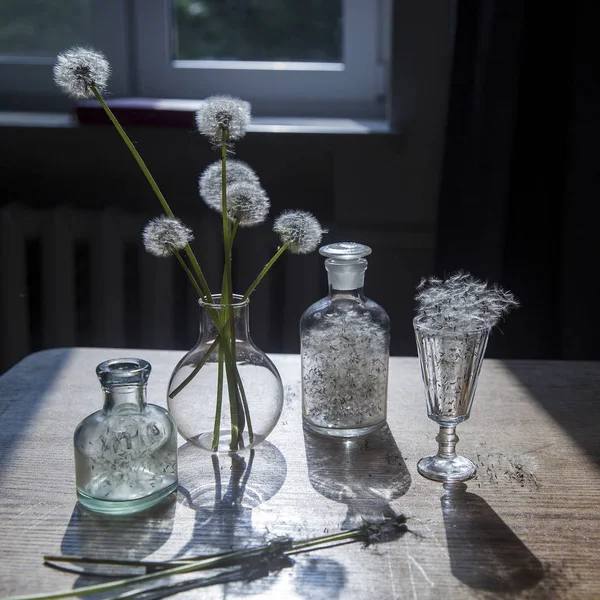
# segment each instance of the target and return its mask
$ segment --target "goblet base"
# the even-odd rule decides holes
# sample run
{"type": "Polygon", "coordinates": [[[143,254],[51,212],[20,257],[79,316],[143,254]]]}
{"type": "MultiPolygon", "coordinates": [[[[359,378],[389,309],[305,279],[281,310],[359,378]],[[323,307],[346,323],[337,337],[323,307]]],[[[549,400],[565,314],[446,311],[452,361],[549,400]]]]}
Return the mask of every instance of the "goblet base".
{"type": "Polygon", "coordinates": [[[417,468],[419,473],[423,476],[434,481],[445,482],[453,482],[464,481],[470,479],[476,475],[476,468],[473,462],[467,458],[459,455],[455,455],[450,457],[445,457],[438,455],[422,458],[418,463],[417,468]]]}

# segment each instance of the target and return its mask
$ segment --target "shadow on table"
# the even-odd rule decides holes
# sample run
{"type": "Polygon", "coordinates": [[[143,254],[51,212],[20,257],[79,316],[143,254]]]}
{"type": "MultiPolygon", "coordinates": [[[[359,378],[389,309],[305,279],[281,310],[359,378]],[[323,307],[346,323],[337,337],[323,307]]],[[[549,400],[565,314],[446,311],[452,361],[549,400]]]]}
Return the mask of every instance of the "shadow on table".
{"type": "Polygon", "coordinates": [[[264,542],[264,533],[252,530],[252,509],[266,501],[277,493],[285,481],[287,474],[286,460],[276,446],[266,441],[247,453],[221,456],[210,454],[189,443],[179,448],[179,488],[178,501],[196,512],[192,538],[180,552],[180,556],[189,552],[198,553],[198,547],[207,546],[214,552],[247,546],[264,542]]]}
{"type": "Polygon", "coordinates": [[[0,416],[10,413],[11,420],[3,420],[2,445],[2,453],[0,457],[0,474],[11,465],[11,454],[28,439],[28,428],[31,421],[35,422],[36,415],[44,400],[46,393],[61,374],[63,366],[68,362],[74,349],[68,348],[55,349],[36,352],[27,356],[3,374],[0,380],[0,416]],[[10,426],[11,421],[14,425],[10,426]]]}
{"type": "Polygon", "coordinates": [[[445,495],[441,497],[441,502],[452,572],[455,577],[472,588],[491,591],[498,593],[516,592],[535,586],[544,576],[543,565],[530,551],[486,502],[476,494],[466,492],[467,487],[463,482],[453,484],[444,484],[445,495]]]}
{"type": "MultiPolygon", "coordinates": [[[[190,541],[178,552],[177,557],[225,551],[262,545],[268,541],[264,531],[254,530],[252,526],[252,510],[275,495],[281,488],[287,476],[287,467],[285,459],[277,447],[265,440],[256,448],[246,453],[222,456],[210,454],[189,443],[180,448],[178,461],[179,485],[178,502],[195,511],[194,527],[190,541]]],[[[225,596],[228,591],[248,595],[262,595],[274,584],[274,577],[266,577],[266,573],[257,572],[249,578],[255,579],[250,586],[239,577],[223,582],[225,596]]],[[[290,566],[292,562],[278,566],[290,566]]]]}
{"type": "Polygon", "coordinates": [[[600,437],[597,430],[600,425],[600,372],[598,362],[584,361],[548,361],[506,360],[501,362],[510,372],[535,398],[555,420],[596,464],[600,468],[600,437]]]}
{"type": "Polygon", "coordinates": [[[362,526],[363,518],[367,520],[380,519],[387,516],[396,516],[389,505],[391,501],[405,494],[410,487],[411,478],[401,453],[387,424],[372,434],[358,438],[331,438],[318,435],[305,430],[304,434],[309,480],[315,490],[326,498],[348,505],[347,514],[341,526],[342,529],[351,529],[362,526]]]}
{"type": "MultiPolygon", "coordinates": [[[[172,531],[175,513],[175,494],[160,504],[146,511],[134,515],[124,516],[95,514],[76,504],[61,544],[61,553],[64,555],[89,557],[98,559],[141,560],[153,553],[168,541],[172,531]]],[[[109,567],[102,565],[85,564],[85,570],[89,573],[110,573],[114,575],[121,573],[132,573],[130,566],[119,571],[119,567],[109,567]]],[[[92,576],[79,577],[73,587],[81,587],[99,581],[107,581],[103,578],[96,578],[92,576]]]]}
{"type": "Polygon", "coordinates": [[[346,583],[346,576],[345,567],[333,559],[316,556],[305,556],[296,558],[297,563],[294,569],[294,590],[297,595],[308,600],[336,600],[339,596],[346,583]]]}

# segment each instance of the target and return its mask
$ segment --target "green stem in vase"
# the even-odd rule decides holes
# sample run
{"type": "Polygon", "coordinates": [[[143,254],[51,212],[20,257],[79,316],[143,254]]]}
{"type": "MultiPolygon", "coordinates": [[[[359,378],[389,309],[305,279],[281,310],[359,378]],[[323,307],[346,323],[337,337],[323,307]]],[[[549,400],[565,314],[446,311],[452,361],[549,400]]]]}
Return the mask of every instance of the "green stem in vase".
{"type": "Polygon", "coordinates": [[[173,219],[175,216],[161,191],[142,158],[127,134],[122,127],[119,122],[94,85],[89,86],[98,101],[125,143],[148,181],[161,204],[165,213],[173,219]]]}
{"type": "Polygon", "coordinates": [[[234,222],[232,230],[231,239],[232,246],[233,246],[233,242],[235,239],[239,226],[239,221],[237,218],[234,222]]]}
{"type": "Polygon", "coordinates": [[[220,424],[222,407],[223,385],[223,351],[222,344],[219,344],[218,368],[217,379],[217,401],[215,413],[215,420],[213,434],[212,450],[217,452],[220,438],[220,424]]]}
{"type": "Polygon", "coordinates": [[[201,268],[198,262],[194,253],[188,243],[185,249],[188,258],[204,292],[208,302],[214,303],[208,284],[201,268]]]}
{"type": "MultiPolygon", "coordinates": [[[[102,96],[94,85],[90,85],[91,90],[124,142],[146,178],[159,201],[165,213],[171,218],[175,218],[175,216],[162,192],[133,143],[110,108],[109,108],[102,96]]],[[[210,291],[205,278],[197,260],[189,244],[185,246],[185,251],[203,289],[205,296],[212,302],[210,291]]]]}
{"type": "Polygon", "coordinates": [[[221,298],[223,303],[231,306],[232,300],[231,247],[232,249],[231,230],[231,224],[229,220],[227,206],[227,187],[226,180],[227,158],[227,149],[228,129],[225,127],[221,127],[222,134],[221,149],[221,204],[224,251],[224,268],[222,289],[224,290],[225,296],[221,298]]]}
{"type": "Polygon", "coordinates": [[[229,331],[225,332],[227,328],[223,328],[222,343],[227,345],[229,356],[225,356],[225,369],[227,381],[230,408],[231,430],[230,451],[236,451],[240,447],[241,441],[240,437],[244,428],[244,412],[238,392],[237,380],[235,374],[237,370],[236,355],[235,318],[233,304],[232,261],[232,249],[234,236],[237,231],[237,223],[232,229],[227,210],[227,144],[229,132],[227,128],[222,125],[221,130],[221,204],[224,250],[224,270],[222,284],[222,301],[225,305],[225,314],[223,318],[229,320],[229,331]]]}
{"type": "Polygon", "coordinates": [[[194,288],[202,300],[206,302],[206,296],[200,287],[196,279],[177,250],[173,250],[171,251],[190,280],[194,288]]]}
{"type": "Polygon", "coordinates": [[[228,388],[230,408],[231,426],[231,431],[230,450],[235,451],[239,449],[240,445],[240,439],[241,431],[239,419],[240,419],[235,375],[234,371],[235,365],[235,354],[232,360],[227,360],[225,363],[225,368],[228,388]]]}
{"type": "Polygon", "coordinates": [[[169,394],[169,398],[172,399],[176,397],[194,378],[207,361],[218,345],[220,345],[220,337],[218,335],[197,365],[194,368],[191,374],[187,376],[183,382],[169,394]]]}
{"type": "Polygon", "coordinates": [[[242,380],[237,365],[235,365],[235,373],[237,384],[239,391],[243,408],[245,414],[249,440],[251,444],[254,440],[254,437],[251,419],[247,400],[242,380]]]}
{"type": "Polygon", "coordinates": [[[272,257],[252,283],[247,290],[242,299],[242,302],[248,299],[251,294],[261,281],[273,265],[277,260],[287,249],[289,244],[285,242],[279,249],[273,257],[272,257]]]}

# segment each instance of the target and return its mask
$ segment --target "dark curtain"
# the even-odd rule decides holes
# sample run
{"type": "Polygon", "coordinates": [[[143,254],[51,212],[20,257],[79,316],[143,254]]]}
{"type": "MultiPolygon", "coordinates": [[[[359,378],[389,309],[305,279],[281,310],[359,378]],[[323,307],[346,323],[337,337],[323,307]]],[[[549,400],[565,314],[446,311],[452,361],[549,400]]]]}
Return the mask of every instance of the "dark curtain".
{"type": "Polygon", "coordinates": [[[599,11],[594,2],[544,3],[515,0],[460,0],[457,4],[456,39],[447,128],[447,136],[438,219],[436,273],[445,275],[462,267],[480,278],[498,282],[518,295],[522,307],[507,317],[491,338],[487,356],[509,358],[600,359],[599,320],[600,297],[596,293],[600,253],[599,211],[600,195],[600,173],[597,143],[600,132],[600,83],[598,77],[600,49],[596,32],[600,29],[599,11]]]}

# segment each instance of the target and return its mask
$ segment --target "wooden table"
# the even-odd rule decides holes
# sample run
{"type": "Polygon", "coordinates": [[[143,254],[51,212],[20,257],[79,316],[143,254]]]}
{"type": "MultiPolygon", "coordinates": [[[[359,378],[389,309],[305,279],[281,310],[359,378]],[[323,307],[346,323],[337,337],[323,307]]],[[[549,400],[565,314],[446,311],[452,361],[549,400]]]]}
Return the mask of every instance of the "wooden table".
{"type": "Polygon", "coordinates": [[[410,532],[397,541],[364,548],[357,543],[296,556],[294,565],[250,583],[231,583],[186,592],[177,597],[228,598],[246,597],[306,599],[471,598],[600,598],[600,363],[485,360],[470,421],[459,426],[459,451],[476,462],[480,474],[461,489],[449,490],[417,475],[416,460],[435,451],[436,424],[427,419],[417,358],[391,358],[388,428],[354,442],[330,441],[304,435],[301,423],[298,356],[274,355],[285,386],[285,406],[281,420],[267,442],[241,461],[223,457],[214,464],[209,455],[182,443],[180,447],[180,490],[171,502],[148,515],[119,518],[98,517],[80,510],[75,503],[72,434],[78,421],[101,406],[101,392],[93,369],[103,360],[120,356],[140,356],[154,365],[149,387],[149,401],[163,405],[169,375],[181,352],[81,349],[49,350],[29,356],[0,378],[0,592],[3,596],[55,590],[84,585],[88,580],[42,566],[43,554],[80,554],[106,557],[163,559],[259,544],[272,535],[289,535],[298,540],[358,525],[361,519],[401,512],[409,516],[410,532]],[[218,489],[213,469],[216,464],[222,482],[218,489]],[[242,494],[239,484],[248,478],[242,494]]]}

